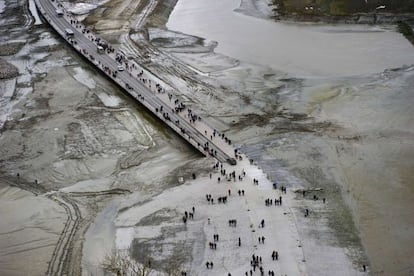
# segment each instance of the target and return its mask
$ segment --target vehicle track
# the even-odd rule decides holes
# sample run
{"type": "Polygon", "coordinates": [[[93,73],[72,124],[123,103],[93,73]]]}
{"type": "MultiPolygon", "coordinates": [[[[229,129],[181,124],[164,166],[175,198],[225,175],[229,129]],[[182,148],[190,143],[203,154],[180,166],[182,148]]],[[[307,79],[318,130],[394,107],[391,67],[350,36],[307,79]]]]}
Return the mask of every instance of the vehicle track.
{"type": "Polygon", "coordinates": [[[63,228],[60,234],[47,268],[46,275],[72,275],[72,257],[76,241],[75,237],[79,229],[81,228],[83,220],[81,212],[77,202],[71,197],[91,197],[102,196],[121,195],[131,193],[129,190],[118,188],[93,192],[76,192],[64,193],[60,192],[54,193],[47,193],[47,190],[40,184],[33,181],[29,181],[17,176],[8,176],[4,174],[0,177],[1,182],[10,186],[19,188],[30,192],[37,196],[45,195],[49,199],[54,201],[58,204],[65,210],[67,217],[63,228]]]}
{"type": "Polygon", "coordinates": [[[52,254],[52,258],[49,262],[46,274],[49,275],[67,275],[69,266],[68,257],[70,257],[73,250],[74,237],[78,228],[79,228],[80,220],[82,219],[80,210],[78,206],[74,200],[65,195],[56,196],[56,195],[51,194],[47,196],[56,202],[65,209],[68,216],[63,229],[59,238],[56,246],[52,254]]]}
{"type": "MultiPolygon", "coordinates": [[[[232,146],[217,139],[213,143],[212,138],[209,139],[207,133],[213,133],[213,128],[205,123],[201,119],[201,126],[197,127],[192,125],[189,118],[184,114],[174,112],[170,113],[168,111],[169,119],[163,117],[166,113],[157,112],[157,109],[162,106],[167,111],[173,109],[174,105],[166,94],[156,94],[141,81],[137,77],[133,77],[131,73],[126,71],[121,70],[115,77],[103,69],[104,65],[111,72],[118,71],[115,59],[115,54],[92,55],[96,50],[96,46],[91,39],[92,32],[88,31],[88,35],[85,35],[85,28],[79,23],[74,27],[70,22],[70,17],[66,16],[58,17],[55,13],[55,6],[62,5],[55,2],[50,2],[43,0],[35,0],[38,8],[45,18],[55,29],[64,38],[80,53],[98,68],[122,87],[131,95],[163,121],[178,134],[192,145],[201,153],[206,156],[212,153],[206,151],[214,152],[215,158],[222,162],[230,162],[235,165],[236,161],[233,157],[233,150],[232,146]],[[66,29],[70,29],[76,39],[76,43],[65,35],[66,29]],[[207,150],[203,145],[209,144],[207,150]]],[[[142,68],[137,63],[137,68],[142,68]]]]}
{"type": "Polygon", "coordinates": [[[154,0],[150,0],[150,1],[140,14],[137,17],[135,24],[134,23],[136,32],[137,31],[144,27],[146,21],[148,17],[152,12],[155,8],[158,3],[158,1],[154,0]]]}
{"type": "Polygon", "coordinates": [[[114,189],[92,192],[71,192],[66,194],[60,193],[46,195],[49,199],[56,201],[59,205],[63,207],[68,216],[63,229],[58,240],[48,265],[46,275],[72,275],[72,268],[73,256],[75,245],[77,232],[81,227],[83,220],[80,209],[76,201],[71,197],[89,197],[117,195],[121,195],[131,193],[130,191],[125,189],[116,188],[114,189]]]}
{"type": "Polygon", "coordinates": [[[29,191],[30,192],[37,196],[46,192],[46,190],[41,184],[31,181],[26,180],[22,178],[18,177],[7,176],[3,175],[4,176],[0,177],[0,181],[1,181],[6,184],[13,187],[17,187],[23,190],[29,191]]]}
{"type": "MultiPolygon", "coordinates": [[[[3,176],[0,180],[10,186],[16,187],[30,192],[37,196],[43,194],[49,199],[53,200],[63,207],[68,216],[62,231],[60,235],[52,255],[51,259],[48,264],[46,275],[68,275],[69,262],[67,262],[72,253],[74,240],[73,240],[82,218],[80,210],[76,202],[67,195],[65,194],[51,194],[53,193],[45,194],[46,190],[43,186],[36,182],[26,180],[19,177],[3,176]]],[[[105,190],[97,193],[96,195],[105,194],[105,190]]]]}
{"type": "Polygon", "coordinates": [[[30,1],[26,0],[21,1],[25,3],[22,4],[23,9],[22,7],[23,12],[22,14],[25,19],[25,22],[23,26],[23,29],[28,29],[33,24],[34,20],[34,19],[29,10],[29,2],[30,1]]]}
{"type": "Polygon", "coordinates": [[[131,191],[124,189],[118,188],[114,188],[116,189],[107,190],[92,192],[70,192],[70,195],[76,197],[82,197],[86,196],[87,197],[92,196],[96,196],[115,195],[120,195],[133,193],[131,191]]]}

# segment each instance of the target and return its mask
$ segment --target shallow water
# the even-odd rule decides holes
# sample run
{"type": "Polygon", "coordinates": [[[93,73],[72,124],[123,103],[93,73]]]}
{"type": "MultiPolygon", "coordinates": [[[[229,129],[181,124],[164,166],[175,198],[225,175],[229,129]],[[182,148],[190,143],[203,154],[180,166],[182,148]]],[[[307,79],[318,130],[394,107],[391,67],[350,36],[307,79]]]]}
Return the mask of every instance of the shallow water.
{"type": "Polygon", "coordinates": [[[325,25],[287,24],[260,19],[233,12],[239,5],[239,0],[179,0],[168,21],[167,27],[172,30],[201,37],[218,42],[217,52],[251,63],[264,65],[299,76],[332,76],[355,75],[380,72],[387,68],[399,67],[405,64],[414,64],[414,51],[412,46],[403,36],[398,33],[378,27],[349,25],[325,25]]]}

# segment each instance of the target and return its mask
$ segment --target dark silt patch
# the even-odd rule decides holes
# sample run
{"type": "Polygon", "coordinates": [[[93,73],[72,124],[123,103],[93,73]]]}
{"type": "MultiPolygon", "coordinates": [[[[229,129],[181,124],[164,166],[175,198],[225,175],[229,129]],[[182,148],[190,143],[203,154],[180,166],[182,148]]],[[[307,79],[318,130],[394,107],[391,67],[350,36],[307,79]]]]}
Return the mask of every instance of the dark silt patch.
{"type": "MultiPolygon", "coordinates": [[[[156,267],[158,271],[159,269],[168,273],[179,272],[184,263],[190,263],[192,254],[193,242],[187,239],[179,240],[178,241],[174,240],[167,242],[171,238],[175,238],[177,233],[186,231],[186,225],[174,225],[163,227],[161,231],[162,233],[159,237],[151,239],[134,239],[132,243],[131,252],[132,258],[143,264],[151,263],[151,267],[156,267]]],[[[173,273],[168,275],[174,275],[173,273]]]]}
{"type": "Polygon", "coordinates": [[[137,226],[141,226],[158,225],[162,224],[164,222],[170,222],[177,219],[179,216],[178,212],[175,210],[167,208],[163,208],[141,219],[136,225],[137,226]]]}
{"type": "Polygon", "coordinates": [[[268,138],[258,143],[243,146],[242,150],[248,157],[253,159],[263,170],[268,175],[269,179],[278,181],[279,185],[288,185],[288,189],[295,189],[299,187],[290,187],[288,182],[281,178],[280,172],[286,170],[295,177],[301,180],[302,185],[301,189],[307,191],[304,197],[301,192],[297,194],[295,199],[302,202],[295,212],[302,214],[305,208],[311,208],[313,223],[324,221],[324,223],[332,230],[321,230],[309,228],[299,229],[300,232],[305,231],[307,236],[311,235],[316,240],[320,240],[329,245],[343,248],[347,248],[347,253],[356,267],[361,267],[361,264],[369,263],[362,246],[358,230],[355,225],[351,212],[343,198],[341,187],[327,172],[323,170],[323,154],[318,151],[318,148],[313,148],[309,145],[309,152],[303,152],[295,158],[305,158],[307,162],[300,162],[294,165],[284,158],[275,156],[275,151],[279,152],[289,151],[289,148],[284,149],[276,142],[283,137],[293,139],[294,136],[297,140],[315,139],[318,134],[311,132],[297,132],[297,130],[286,130],[286,133],[268,138]],[[317,207],[321,202],[323,198],[327,198],[327,203],[321,208],[317,207]],[[324,231],[327,231],[332,234],[332,238],[323,237],[324,231]],[[312,204],[315,195],[318,201],[312,204]]]}

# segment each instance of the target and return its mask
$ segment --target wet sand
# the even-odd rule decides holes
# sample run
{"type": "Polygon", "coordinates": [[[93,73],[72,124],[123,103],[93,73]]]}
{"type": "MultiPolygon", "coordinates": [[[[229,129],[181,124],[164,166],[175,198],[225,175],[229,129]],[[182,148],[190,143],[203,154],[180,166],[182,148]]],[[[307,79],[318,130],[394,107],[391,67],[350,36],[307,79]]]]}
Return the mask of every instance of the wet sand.
{"type": "MultiPolygon", "coordinates": [[[[149,39],[159,37],[158,46],[167,45],[172,55],[163,55],[152,48],[138,43],[151,57],[150,68],[184,93],[187,101],[206,114],[214,125],[226,131],[250,155],[255,158],[270,177],[292,187],[307,188],[323,187],[323,192],[309,192],[308,197],[292,197],[292,211],[298,217],[296,228],[302,240],[307,272],[312,275],[341,270],[342,275],[355,275],[366,261],[353,223],[354,219],[365,249],[372,263],[371,271],[389,275],[406,275],[411,273],[413,240],[412,201],[412,126],[410,120],[412,114],[410,88],[413,84],[412,67],[374,75],[367,74],[364,78],[299,79],[268,67],[249,64],[239,60],[210,52],[216,43],[154,29],[149,39]],[[303,217],[303,208],[311,208],[312,215],[309,220],[303,217]],[[313,195],[327,198],[327,204],[312,200],[313,195]],[[350,218],[342,198],[346,200],[354,215],[350,218]]],[[[105,250],[110,251],[115,244],[115,231],[113,221],[117,221],[117,203],[125,199],[124,195],[111,194],[114,187],[132,193],[125,205],[132,209],[148,200],[159,200],[166,196],[185,196],[186,188],[177,182],[178,177],[189,178],[194,170],[207,174],[206,167],[186,144],[126,97],[70,51],[61,45],[42,27],[36,27],[31,41],[16,55],[6,59],[19,68],[20,77],[1,85],[7,93],[1,104],[7,104],[5,117],[8,121],[0,136],[2,147],[2,179],[18,172],[29,181],[36,179],[48,190],[60,189],[60,194],[76,198],[84,218],[70,265],[72,272],[80,272],[81,263],[92,272],[97,271],[105,250]],[[94,221],[87,233],[83,248],[83,232],[94,221]]],[[[28,268],[36,262],[30,255],[39,252],[38,271],[45,271],[51,251],[28,248],[13,255],[25,259],[28,268]]],[[[117,9],[102,10],[97,20],[109,13],[104,34],[118,43],[118,33],[111,31],[113,16],[128,8],[125,4],[117,9]]],[[[2,30],[3,34],[16,38],[31,38],[19,26],[18,30],[2,30]]],[[[199,188],[214,189],[205,177],[201,182],[188,183],[195,191],[199,188]]],[[[19,245],[20,237],[9,239],[5,236],[0,241],[11,248],[19,245]]],[[[16,221],[18,217],[8,217],[0,226],[4,230],[16,221]]],[[[259,191],[248,200],[264,199],[266,191],[259,191]]],[[[4,206],[13,197],[4,192],[1,202],[4,206]]],[[[42,211],[43,205],[36,203],[31,206],[34,212],[42,211]]],[[[22,220],[22,227],[29,226],[37,220],[22,220]]],[[[132,52],[130,43],[124,40],[122,46],[132,52]]],[[[16,265],[9,262],[2,269],[14,269],[16,265]]],[[[154,236],[154,249],[163,241],[154,236]]],[[[52,240],[57,234],[48,232],[47,239],[52,240]]],[[[188,207],[179,202],[179,212],[188,207]]],[[[52,227],[61,225],[58,217],[52,227]]],[[[178,212],[172,214],[175,219],[181,217],[178,212]]],[[[65,219],[60,208],[55,211],[65,219]]],[[[30,20],[21,24],[30,27],[30,20]]],[[[146,229],[141,224],[136,229],[146,229]]],[[[259,212],[264,206],[255,208],[259,212]]]]}
{"type": "Polygon", "coordinates": [[[414,73],[411,67],[409,70],[400,70],[376,76],[369,85],[362,83],[349,87],[348,93],[340,94],[336,97],[328,101],[318,103],[323,107],[315,113],[326,119],[329,118],[338,122],[344,127],[343,133],[344,137],[355,137],[343,146],[335,142],[329,142],[330,146],[335,148],[336,165],[344,185],[344,193],[353,211],[362,240],[373,266],[373,272],[388,275],[411,275],[414,271],[414,246],[414,237],[412,233],[414,226],[413,207],[414,190],[412,185],[414,178],[412,169],[414,165],[414,150],[413,135],[414,124],[410,118],[414,117],[414,112],[410,104],[414,99],[409,89],[414,82],[414,73]],[[375,82],[379,86],[372,86],[375,82]]]}
{"type": "MultiPolygon", "coordinates": [[[[407,56],[413,56],[414,49],[401,35],[377,27],[357,26],[320,26],[316,27],[290,24],[286,28],[289,35],[283,35],[283,41],[275,37],[276,49],[285,41],[296,41],[291,37],[306,31],[312,37],[312,32],[325,33],[326,37],[318,42],[329,44],[329,36],[343,38],[342,46],[333,50],[340,50],[335,55],[353,59],[354,64],[347,69],[348,63],[334,61],[335,67],[324,62],[317,52],[305,58],[294,53],[299,52],[309,54],[308,49],[318,45],[317,41],[305,40],[308,36],[293,44],[297,47],[305,46],[307,50],[289,51],[276,51],[295,61],[294,65],[300,64],[309,69],[302,71],[289,65],[285,67],[292,77],[317,74],[321,80],[311,78],[298,81],[299,85],[294,91],[288,87],[278,93],[280,104],[293,113],[304,114],[317,122],[331,122],[332,128],[316,129],[318,136],[308,139],[314,135],[287,133],[278,134],[262,127],[257,128],[255,134],[262,133],[264,139],[253,137],[252,131],[245,131],[238,140],[246,143],[246,149],[253,156],[264,154],[269,160],[263,160],[262,166],[269,165],[270,173],[276,169],[270,168],[271,161],[282,164],[293,173],[317,186],[324,181],[330,181],[339,186],[344,199],[352,212],[358,232],[372,265],[372,272],[387,275],[407,275],[413,272],[414,225],[412,213],[414,193],[411,185],[414,176],[412,172],[414,148],[412,130],[414,126],[410,120],[414,115],[410,104],[414,98],[409,91],[414,79],[411,67],[380,73],[388,68],[413,63],[407,56]],[[358,44],[364,40],[370,41],[370,36],[385,39],[372,50],[357,45],[373,45],[369,43],[358,44]],[[302,161],[298,158],[313,158],[319,156],[320,166],[302,161]],[[323,172],[312,181],[309,173],[316,168],[323,172]],[[365,73],[364,77],[343,78],[351,72],[365,73]],[[369,62],[364,51],[369,51],[374,60],[369,62]],[[296,139],[298,135],[307,142],[296,139]],[[396,55],[384,55],[391,51],[396,55]],[[318,66],[318,70],[313,70],[311,66],[318,66]],[[268,145],[273,137],[274,143],[268,145]],[[285,144],[291,144],[296,150],[285,144]]],[[[252,46],[247,46],[242,43],[229,44],[227,31],[233,33],[240,29],[231,24],[225,28],[204,28],[208,22],[222,26],[220,20],[226,21],[231,11],[224,11],[221,3],[217,22],[211,7],[204,14],[203,3],[180,1],[167,26],[180,31],[218,41],[218,51],[245,61],[257,62],[281,69],[282,60],[261,59],[251,52],[252,46]],[[227,15],[220,19],[222,13],[227,15]],[[203,14],[195,15],[202,10],[203,14]]],[[[241,22],[244,17],[233,12],[234,21],[241,22]]],[[[261,45],[270,48],[273,38],[269,41],[263,39],[261,45]]],[[[248,35],[249,41],[257,42],[256,35],[248,35]]],[[[245,19],[249,23],[258,19],[245,19]]],[[[265,56],[270,56],[262,51],[258,51],[265,56]]]]}

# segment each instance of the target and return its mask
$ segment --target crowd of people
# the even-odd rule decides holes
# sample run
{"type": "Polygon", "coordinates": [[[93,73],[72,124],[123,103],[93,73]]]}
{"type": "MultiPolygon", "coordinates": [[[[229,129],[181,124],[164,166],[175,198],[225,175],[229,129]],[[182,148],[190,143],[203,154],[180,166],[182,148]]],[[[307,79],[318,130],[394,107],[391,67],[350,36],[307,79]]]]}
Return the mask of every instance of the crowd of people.
{"type": "MultiPolygon", "coordinates": [[[[266,274],[265,270],[265,263],[270,260],[275,261],[279,261],[279,253],[276,249],[269,252],[268,258],[262,258],[262,256],[253,253],[250,262],[250,267],[252,268],[245,272],[245,275],[251,276],[256,275],[264,276],[266,274]]],[[[246,173],[243,168],[238,174],[235,170],[228,172],[221,162],[216,162],[213,166],[214,171],[222,176],[232,180],[238,180],[242,181],[245,176],[246,178],[246,173]]],[[[213,196],[211,193],[205,194],[205,198],[208,204],[208,205],[221,204],[226,204],[228,200],[234,197],[231,187],[226,187],[226,196],[221,191],[221,195],[213,196]]],[[[210,249],[214,252],[222,249],[218,245],[220,241],[219,233],[216,232],[212,234],[213,239],[207,241],[208,247],[210,249]]],[[[282,197],[280,196],[274,199],[268,198],[265,201],[266,205],[282,205],[282,197]]],[[[228,226],[237,229],[244,226],[242,225],[238,227],[237,218],[230,218],[228,221],[228,226]]],[[[266,237],[260,233],[257,237],[258,245],[265,244],[266,237]]],[[[260,230],[266,227],[265,219],[260,219],[257,226],[260,230]]],[[[244,189],[238,189],[236,194],[237,198],[244,196],[246,193],[244,189]]],[[[242,247],[242,237],[235,238],[235,246],[242,247]]],[[[213,262],[209,260],[206,263],[206,269],[213,270],[214,268],[213,262]]],[[[274,271],[270,269],[266,273],[270,276],[275,275],[274,271]]],[[[280,190],[282,193],[286,193],[286,187],[281,186],[280,190]]],[[[254,179],[253,183],[258,185],[258,179],[254,179]]],[[[183,218],[187,218],[187,212],[186,210],[183,218]]],[[[211,218],[208,218],[208,226],[211,222],[211,218]]],[[[212,178],[212,174],[210,172],[210,179],[212,178]]],[[[232,275],[229,271],[227,275],[232,275]]]]}
{"type": "MultiPolygon", "coordinates": [[[[76,19],[70,19],[70,23],[76,27],[82,29],[82,33],[98,46],[103,48],[104,52],[108,54],[115,54],[115,61],[120,65],[125,66],[126,71],[131,75],[138,67],[133,62],[129,62],[122,53],[118,52],[115,53],[115,49],[107,42],[95,36],[76,19]]],[[[185,117],[193,125],[201,121],[201,117],[177,98],[174,98],[173,93],[168,93],[168,100],[174,104],[171,110],[172,113],[180,114],[187,110],[185,117]]],[[[222,139],[226,144],[231,145],[232,141],[222,133],[214,129],[211,131],[206,129],[204,132],[205,137],[210,140],[202,144],[197,145],[213,156],[217,156],[217,150],[211,146],[216,137],[222,139]]],[[[227,172],[221,163],[217,162],[214,166],[215,171],[220,168],[220,175],[228,181],[243,181],[246,174],[243,170],[240,174],[236,174],[236,171],[227,172]]],[[[252,268],[244,274],[253,276],[254,272],[259,271],[260,275],[264,275],[263,260],[261,256],[257,256],[253,254],[250,264],[252,268]]],[[[144,70],[140,69],[138,73],[134,74],[141,82],[151,89],[154,82],[149,78],[144,78],[144,70]]],[[[185,225],[190,220],[194,220],[195,210],[193,206],[191,211],[185,211],[182,219],[185,225]]],[[[111,76],[116,78],[120,69],[116,70],[111,69],[108,65],[101,64],[99,60],[99,64],[105,72],[111,76]]],[[[231,189],[228,189],[226,195],[221,195],[216,198],[217,204],[226,204],[230,196],[232,196],[231,189]]],[[[213,234],[213,241],[208,242],[209,248],[213,250],[217,250],[219,241],[219,233],[213,234]]],[[[161,112],[164,119],[170,122],[171,118],[170,115],[162,106],[156,107],[156,112],[161,112]]],[[[266,205],[282,205],[282,196],[277,199],[266,199],[266,205]]],[[[155,83],[155,88],[156,92],[164,94],[165,90],[160,83],[155,83]]],[[[228,225],[237,229],[237,219],[233,218],[228,220],[228,225]]],[[[271,254],[272,261],[276,261],[280,258],[278,253],[275,249],[271,254]]],[[[211,194],[207,194],[206,199],[210,205],[214,205],[214,199],[211,194]]],[[[214,269],[214,265],[212,261],[206,261],[206,268],[210,270],[214,269]]],[[[241,160],[241,154],[239,150],[235,148],[234,155],[236,159],[241,160]]],[[[258,239],[259,244],[265,244],[265,238],[262,234],[258,239]]],[[[240,188],[237,192],[238,196],[245,196],[245,190],[240,188]]],[[[265,228],[265,221],[263,218],[259,223],[259,228],[265,228]]],[[[240,247],[242,246],[241,237],[237,237],[236,244],[240,247]]],[[[144,96],[138,93],[138,99],[144,102],[144,96]]],[[[254,185],[259,185],[259,179],[253,179],[254,185]]],[[[174,123],[180,126],[180,121],[175,119],[174,123]]],[[[267,275],[274,275],[273,271],[269,270],[267,275]]],[[[185,128],[180,128],[181,132],[185,134],[185,128]]],[[[83,51],[84,55],[90,55],[84,49],[83,51]]],[[[180,274],[186,275],[185,270],[180,274]]],[[[218,183],[222,179],[218,176],[218,183]]],[[[287,192],[283,188],[281,192],[287,192]]],[[[208,221],[210,224],[210,217],[208,221]]]]}
{"type": "MultiPolygon", "coordinates": [[[[102,48],[104,53],[108,54],[114,54],[116,63],[124,67],[131,77],[131,73],[139,69],[135,63],[128,60],[122,52],[115,52],[115,48],[104,40],[98,37],[68,12],[64,10],[62,11],[71,25],[78,30],[98,47],[102,48]]],[[[181,114],[187,109],[187,113],[181,117],[186,118],[193,125],[202,120],[192,109],[188,107],[171,93],[168,93],[169,101],[175,103],[170,112],[177,114],[181,114]]],[[[232,141],[223,133],[219,133],[216,129],[208,130],[204,130],[205,137],[211,140],[202,144],[198,142],[198,147],[201,147],[212,156],[217,156],[217,150],[212,147],[213,141],[217,137],[221,138],[226,144],[231,145],[232,141]]],[[[259,271],[261,275],[264,275],[263,262],[262,257],[252,254],[251,269],[244,274],[252,276],[254,272],[259,271]]],[[[220,176],[216,179],[219,183],[222,177],[228,181],[232,181],[236,182],[236,171],[228,173],[221,163],[217,162],[214,166],[215,171],[220,167],[220,176]]],[[[140,69],[134,76],[149,88],[152,89],[154,82],[148,77],[144,79],[144,70],[140,69]]],[[[114,69],[98,60],[96,63],[106,73],[114,78],[118,78],[118,70],[114,69]]],[[[278,198],[269,198],[265,199],[265,206],[282,206],[282,195],[278,198]]],[[[193,206],[191,211],[185,211],[182,218],[184,223],[194,219],[195,209],[193,206]]],[[[231,195],[231,189],[228,189],[227,195],[222,195],[217,197],[216,202],[220,204],[226,204],[231,195]]],[[[160,111],[163,118],[167,121],[171,120],[169,113],[165,111],[162,105],[156,108],[156,112],[160,111]]],[[[217,244],[219,240],[219,234],[214,234],[213,238],[214,242],[208,242],[211,249],[217,250],[217,244]]],[[[161,84],[155,82],[155,91],[165,95],[166,91],[161,84]]],[[[93,61],[95,60],[94,55],[84,49],[76,48],[81,51],[85,56],[93,61]]],[[[274,262],[279,260],[279,253],[275,249],[271,254],[271,258],[274,262]]],[[[241,154],[238,149],[234,149],[234,155],[237,160],[242,160],[241,154]]],[[[214,199],[211,194],[207,194],[206,198],[209,204],[214,205],[214,199]]],[[[227,221],[231,227],[237,227],[237,219],[231,219],[227,221]]],[[[246,175],[244,171],[237,175],[237,181],[242,181],[246,175]]],[[[210,261],[206,262],[206,269],[213,269],[213,262],[210,261]]],[[[259,236],[258,239],[259,244],[265,244],[265,236],[259,236]]],[[[239,196],[245,196],[245,190],[240,188],[237,192],[239,196]]],[[[310,213],[310,209],[304,208],[304,216],[308,217],[310,213]]],[[[265,228],[265,221],[263,218],[259,224],[259,228],[265,228]]],[[[144,95],[138,94],[137,97],[141,102],[145,100],[144,95]]],[[[242,247],[241,237],[237,238],[237,246],[242,247]]],[[[68,41],[74,44],[78,44],[75,40],[67,37],[68,41]]],[[[286,194],[286,187],[281,186],[281,192],[286,194]]],[[[259,180],[254,178],[253,183],[259,186],[259,180]]],[[[270,276],[275,275],[273,271],[269,269],[268,274],[270,276]]],[[[175,125],[180,125],[180,120],[174,120],[175,125]]],[[[181,133],[185,134],[186,130],[180,126],[181,133]]],[[[313,195],[313,200],[319,200],[318,195],[313,195]]],[[[130,90],[133,88],[126,82],[126,87],[130,90]]],[[[277,190],[277,183],[273,183],[273,187],[277,190]]],[[[184,270],[180,275],[188,275],[184,270]]],[[[63,9],[62,4],[57,4],[58,7],[63,9]]],[[[363,264],[363,271],[366,271],[366,266],[363,264]]],[[[303,198],[307,192],[303,190],[303,198]]],[[[253,165],[253,159],[249,162],[253,165]]],[[[210,224],[210,217],[207,222],[210,224]]],[[[325,203],[326,199],[321,199],[325,203]]],[[[37,184],[37,179],[34,183],[37,184]]]]}

